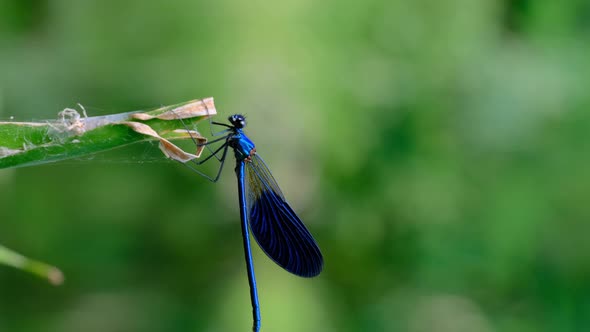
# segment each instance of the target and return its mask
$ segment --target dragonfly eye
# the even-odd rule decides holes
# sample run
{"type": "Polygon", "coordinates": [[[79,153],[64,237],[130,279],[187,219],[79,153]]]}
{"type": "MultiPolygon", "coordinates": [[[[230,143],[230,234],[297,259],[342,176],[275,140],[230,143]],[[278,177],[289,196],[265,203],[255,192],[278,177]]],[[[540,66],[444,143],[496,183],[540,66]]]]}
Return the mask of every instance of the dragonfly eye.
{"type": "Polygon", "coordinates": [[[229,117],[228,120],[233,126],[240,129],[245,127],[246,125],[246,121],[244,116],[240,114],[236,114],[229,117]]]}

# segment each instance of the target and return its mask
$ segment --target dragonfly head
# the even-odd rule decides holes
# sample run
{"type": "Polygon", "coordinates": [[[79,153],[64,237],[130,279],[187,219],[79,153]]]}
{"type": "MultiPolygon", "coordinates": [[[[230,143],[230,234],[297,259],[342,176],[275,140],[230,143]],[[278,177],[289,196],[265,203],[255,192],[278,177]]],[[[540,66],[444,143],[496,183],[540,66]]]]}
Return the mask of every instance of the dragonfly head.
{"type": "Polygon", "coordinates": [[[228,120],[235,128],[241,129],[245,127],[246,125],[246,121],[244,116],[240,114],[234,114],[229,117],[228,120]]]}

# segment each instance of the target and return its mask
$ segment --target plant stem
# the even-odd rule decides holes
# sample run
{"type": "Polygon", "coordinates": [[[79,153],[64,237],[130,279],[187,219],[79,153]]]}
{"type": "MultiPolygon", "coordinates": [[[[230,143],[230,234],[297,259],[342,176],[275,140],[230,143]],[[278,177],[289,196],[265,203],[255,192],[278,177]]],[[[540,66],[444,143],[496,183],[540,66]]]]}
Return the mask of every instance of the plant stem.
{"type": "Polygon", "coordinates": [[[5,247],[0,245],[0,263],[7,265],[26,271],[43,278],[47,279],[52,285],[59,285],[63,283],[64,277],[62,272],[57,268],[42,262],[30,259],[5,247]]]}

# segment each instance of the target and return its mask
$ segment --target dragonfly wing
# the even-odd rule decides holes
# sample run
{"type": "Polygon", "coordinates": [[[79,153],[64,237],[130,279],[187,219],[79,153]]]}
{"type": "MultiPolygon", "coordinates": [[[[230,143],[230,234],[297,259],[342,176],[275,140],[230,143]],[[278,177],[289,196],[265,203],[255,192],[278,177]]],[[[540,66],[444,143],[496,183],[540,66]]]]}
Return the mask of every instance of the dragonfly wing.
{"type": "Polygon", "coordinates": [[[252,232],[258,244],[268,256],[280,266],[289,272],[302,277],[312,277],[317,275],[321,272],[323,265],[323,258],[319,248],[308,230],[286,201],[276,182],[262,159],[255,154],[251,163],[247,163],[246,180],[249,222],[252,232]]]}

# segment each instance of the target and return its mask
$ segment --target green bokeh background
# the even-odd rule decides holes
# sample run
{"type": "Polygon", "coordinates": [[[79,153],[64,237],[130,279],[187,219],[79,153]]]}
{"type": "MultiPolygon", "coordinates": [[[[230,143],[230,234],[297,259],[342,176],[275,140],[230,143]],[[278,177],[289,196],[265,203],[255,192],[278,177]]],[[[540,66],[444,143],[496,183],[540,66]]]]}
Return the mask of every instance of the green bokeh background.
{"type": "MultiPolygon", "coordinates": [[[[585,0],[509,0],[229,1],[126,1],[0,0],[0,118],[25,120],[54,118],[59,110],[82,102],[91,116],[160,106],[214,95],[221,120],[232,113],[245,113],[249,119],[248,131],[294,207],[320,243],[325,257],[325,271],[316,279],[300,279],[283,271],[254,248],[264,331],[407,331],[468,332],[590,331],[590,92],[590,4],[585,0]]],[[[59,266],[66,274],[66,284],[57,288],[17,270],[0,266],[0,331],[98,332],[135,331],[249,331],[251,324],[249,295],[241,245],[235,179],[229,166],[218,184],[211,184],[180,165],[164,161],[154,144],[142,144],[91,159],[0,172],[0,244],[59,266]]]]}

